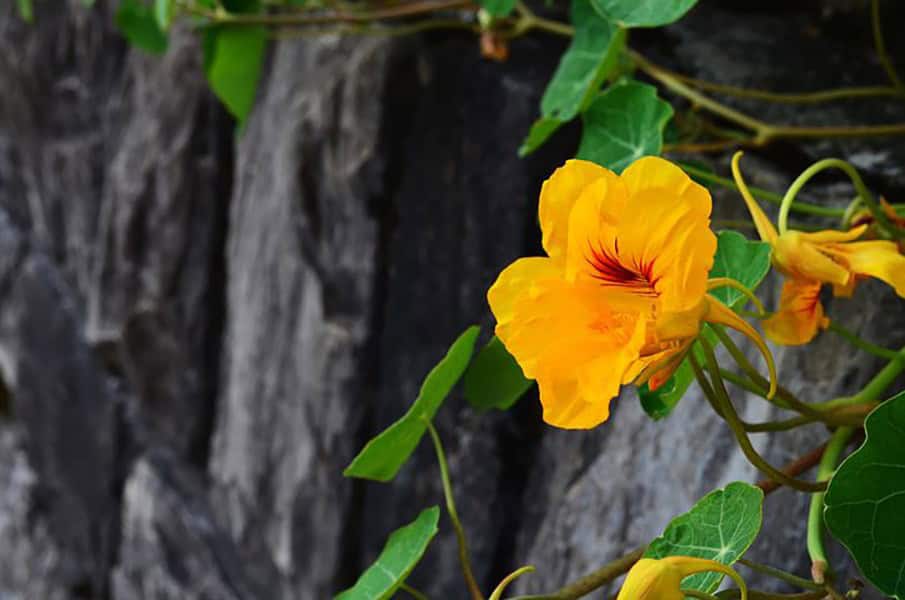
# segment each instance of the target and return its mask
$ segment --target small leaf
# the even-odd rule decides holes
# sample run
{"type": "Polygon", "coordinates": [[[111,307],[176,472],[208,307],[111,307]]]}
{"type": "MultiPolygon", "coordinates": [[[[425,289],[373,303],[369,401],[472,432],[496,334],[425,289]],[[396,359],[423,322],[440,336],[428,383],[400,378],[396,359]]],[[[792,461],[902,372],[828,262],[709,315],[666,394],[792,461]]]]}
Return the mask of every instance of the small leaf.
{"type": "MultiPolygon", "coordinates": [[[[700,500],[690,511],[673,519],[666,528],[663,535],[652,541],[645,553],[646,558],[663,558],[667,556],[686,556],[710,559],[728,565],[735,563],[747,550],[757,537],[762,525],[762,507],[764,495],[761,489],[746,483],[734,482],[722,489],[713,491],[700,500]]],[[[707,593],[715,592],[723,578],[723,574],[707,572],[690,576],[683,580],[682,587],[707,593]]]]}
{"type": "Polygon", "coordinates": [[[32,0],[17,0],[17,3],[19,14],[23,21],[29,23],[33,23],[34,19],[32,0]]]}
{"type": "Polygon", "coordinates": [[[525,378],[519,365],[495,335],[478,354],[464,375],[464,393],[466,398],[473,407],[484,410],[494,408],[501,410],[506,410],[513,406],[517,401],[532,385],[533,381],[525,378]]]}
{"type": "Polygon", "coordinates": [[[577,158],[593,161],[618,173],[641,156],[661,154],[663,142],[663,131],[673,112],[672,107],[657,97],[656,87],[631,81],[614,85],[598,96],[583,114],[584,128],[577,158]]]}
{"type": "Polygon", "coordinates": [[[170,27],[172,21],[173,9],[173,4],[174,0],[155,0],[155,19],[161,31],[167,31],[170,27]]]}
{"type": "Polygon", "coordinates": [[[425,419],[431,421],[442,403],[464,372],[470,361],[480,328],[472,325],[452,345],[444,358],[432,369],[423,382],[419,395],[406,414],[377,436],[370,440],[364,448],[344,471],[344,476],[362,478],[385,482],[392,480],[415,449],[426,431],[425,419]]]}
{"type": "Polygon", "coordinates": [[[546,117],[542,117],[533,123],[527,137],[522,143],[517,154],[521,157],[527,156],[538,148],[562,125],[562,121],[558,119],[546,117]]]}
{"type": "Polygon", "coordinates": [[[673,22],[681,18],[696,4],[698,0],[591,0],[594,8],[602,17],[623,27],[659,27],[673,22]]]}
{"type": "Polygon", "coordinates": [[[209,83],[213,91],[242,126],[253,106],[267,42],[266,28],[257,26],[224,26],[206,31],[203,44],[205,69],[209,83]]]}
{"type": "Polygon", "coordinates": [[[153,10],[138,0],[121,0],[115,19],[116,25],[133,46],[153,54],[164,54],[168,44],[167,36],[158,25],[153,10]]]}
{"type": "Polygon", "coordinates": [[[647,383],[637,389],[643,410],[654,420],[659,420],[669,416],[682,398],[690,385],[694,380],[694,373],[687,360],[683,360],[672,376],[655,391],[651,391],[647,383]]]}
{"type": "Polygon", "coordinates": [[[866,439],[862,446],[843,461],[831,480],[825,498],[825,522],[831,534],[848,549],[866,578],[885,594],[900,600],[905,600],[905,495],[905,392],[901,392],[876,408],[865,420],[866,439]]]}
{"type": "MultiPolygon", "coordinates": [[[[733,231],[720,231],[718,235],[718,246],[714,259],[714,263],[709,275],[710,278],[724,277],[736,280],[751,290],[754,291],[769,271],[770,267],[771,248],[768,243],[747,240],[741,233],[733,231]]],[[[733,309],[743,304],[748,299],[739,291],[730,287],[720,287],[709,292],[724,304],[733,309]]]]}
{"type": "Polygon", "coordinates": [[[625,41],[624,32],[598,16],[591,7],[589,0],[571,0],[571,20],[575,28],[575,34],[569,47],[563,55],[557,68],[543,95],[541,103],[541,118],[534,126],[519,150],[523,157],[538,147],[563,123],[571,120],[587,107],[608,74],[618,62],[618,58],[625,41]]]}
{"type": "Polygon", "coordinates": [[[398,529],[391,534],[377,559],[359,578],[354,586],[338,594],[334,600],[382,600],[390,598],[404,582],[423,555],[429,543],[438,531],[439,508],[435,506],[425,510],[410,524],[398,529]]]}
{"type": "Polygon", "coordinates": [[[488,13],[492,16],[499,18],[508,16],[514,8],[517,0],[478,0],[478,4],[488,13]]]}

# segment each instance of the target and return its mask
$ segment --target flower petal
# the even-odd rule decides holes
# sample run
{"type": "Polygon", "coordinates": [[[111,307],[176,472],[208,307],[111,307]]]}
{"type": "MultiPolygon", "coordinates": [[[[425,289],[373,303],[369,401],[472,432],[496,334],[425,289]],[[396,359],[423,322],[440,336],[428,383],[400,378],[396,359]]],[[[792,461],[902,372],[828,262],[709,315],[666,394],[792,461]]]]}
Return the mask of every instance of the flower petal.
{"type": "Polygon", "coordinates": [[[565,257],[568,237],[569,216],[575,203],[584,190],[592,183],[600,179],[618,180],[618,176],[606,169],[592,162],[581,160],[569,160],[544,182],[541,192],[538,211],[544,249],[551,258],[565,257]]]}
{"type": "Polygon", "coordinates": [[[854,274],[873,277],[881,280],[893,287],[899,296],[905,297],[905,257],[899,253],[897,243],[878,240],[826,245],[824,251],[846,265],[854,274]]]}
{"type": "Polygon", "coordinates": [[[790,230],[777,237],[773,245],[773,263],[782,273],[792,278],[823,282],[843,287],[848,285],[852,276],[851,272],[823,252],[827,245],[818,245],[805,241],[801,232],[790,230]]]}
{"type": "Polygon", "coordinates": [[[801,345],[810,342],[817,334],[819,330],[828,327],[829,321],[824,315],[824,311],[819,296],[822,285],[821,282],[790,278],[785,280],[780,297],[779,308],[774,315],[763,321],[763,327],[768,338],[773,342],[784,345],[801,345]]]}
{"type": "Polygon", "coordinates": [[[851,242],[861,237],[867,229],[868,225],[862,225],[853,228],[847,231],[831,230],[825,230],[814,232],[799,232],[800,238],[804,241],[818,244],[836,242],[851,242]]]}

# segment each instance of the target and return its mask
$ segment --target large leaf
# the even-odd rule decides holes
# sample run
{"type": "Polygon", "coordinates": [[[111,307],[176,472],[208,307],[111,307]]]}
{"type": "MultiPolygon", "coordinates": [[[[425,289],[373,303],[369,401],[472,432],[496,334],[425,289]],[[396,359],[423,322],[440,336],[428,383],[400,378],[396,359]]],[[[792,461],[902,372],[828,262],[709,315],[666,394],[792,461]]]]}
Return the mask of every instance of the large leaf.
{"type": "MultiPolygon", "coordinates": [[[[710,278],[724,277],[736,280],[751,290],[754,291],[770,270],[771,247],[768,243],[748,240],[740,233],[730,230],[718,232],[718,246],[714,259],[714,263],[709,275],[710,278]]],[[[748,300],[743,293],[731,287],[723,287],[710,291],[712,295],[731,308],[738,308],[748,300]]]]}
{"type": "Polygon", "coordinates": [[[696,4],[698,0],[591,0],[595,10],[606,19],[623,27],[657,27],[671,23],[682,17],[696,4]]]}
{"type": "Polygon", "coordinates": [[[663,142],[663,131],[673,112],[672,106],[657,97],[656,87],[636,82],[625,82],[612,86],[596,98],[583,114],[584,127],[577,158],[593,161],[618,173],[641,156],[661,154],[663,142]]]}
{"type": "Polygon", "coordinates": [[[431,539],[436,535],[440,509],[436,506],[423,511],[414,522],[396,530],[391,534],[377,559],[359,578],[354,586],[336,596],[334,600],[383,600],[391,597],[406,579],[423,555],[431,539]]]}
{"type": "Polygon", "coordinates": [[[879,405],[865,420],[866,439],[863,445],[843,462],[831,479],[825,498],[825,522],[830,531],[851,553],[866,578],[887,595],[900,600],[905,599],[905,391],[879,405]]]}
{"type": "MultiPolygon", "coordinates": [[[[757,537],[762,524],[762,507],[764,495],[761,489],[746,483],[734,482],[722,489],[713,491],[700,500],[690,511],[672,520],[661,536],[652,541],[645,553],[646,558],[663,558],[669,556],[687,556],[710,559],[730,566],[741,557],[757,537]]],[[[716,590],[724,575],[718,573],[700,573],[683,579],[682,588],[710,593],[716,590]]]]}
{"type": "MultiPolygon", "coordinates": [[[[747,240],[744,236],[734,231],[720,231],[717,236],[718,244],[713,266],[709,274],[709,278],[726,277],[737,281],[754,291],[769,271],[771,249],[768,243],[747,240]]],[[[683,362],[671,378],[655,391],[651,391],[646,384],[638,389],[639,396],[643,408],[648,415],[655,419],[661,419],[669,415],[681,399],[694,379],[693,371],[687,361],[683,362]]],[[[729,287],[723,287],[710,291],[712,295],[731,308],[737,308],[747,300],[746,296],[737,290],[729,287]]],[[[715,343],[712,336],[705,325],[704,334],[715,343]]]]}
{"type": "Polygon", "coordinates": [[[484,410],[494,408],[507,411],[531,386],[533,381],[525,378],[519,365],[495,335],[479,353],[466,372],[464,378],[464,391],[466,399],[476,408],[484,410]]]}
{"type": "Polygon", "coordinates": [[[562,124],[576,117],[594,97],[609,72],[616,64],[625,40],[624,32],[595,13],[588,0],[571,0],[571,20],[575,28],[575,34],[569,47],[563,55],[557,68],[543,95],[541,103],[541,119],[537,121],[519,151],[523,157],[537,148],[562,124]]]}
{"type": "Polygon", "coordinates": [[[393,479],[415,449],[426,431],[426,420],[431,421],[442,403],[464,372],[470,361],[480,328],[472,325],[452,345],[444,358],[432,369],[423,382],[418,397],[405,415],[369,442],[344,471],[344,476],[362,478],[385,482],[393,479]]]}
{"type": "Polygon", "coordinates": [[[115,16],[115,23],[124,36],[136,47],[153,54],[162,54],[166,51],[168,43],[166,34],[162,31],[157,22],[154,10],[139,0],[121,0],[115,16]]]}
{"type": "Polygon", "coordinates": [[[205,70],[209,84],[214,92],[240,124],[244,123],[253,106],[267,42],[267,33],[265,27],[255,26],[221,26],[207,31],[203,45],[205,70]]]}

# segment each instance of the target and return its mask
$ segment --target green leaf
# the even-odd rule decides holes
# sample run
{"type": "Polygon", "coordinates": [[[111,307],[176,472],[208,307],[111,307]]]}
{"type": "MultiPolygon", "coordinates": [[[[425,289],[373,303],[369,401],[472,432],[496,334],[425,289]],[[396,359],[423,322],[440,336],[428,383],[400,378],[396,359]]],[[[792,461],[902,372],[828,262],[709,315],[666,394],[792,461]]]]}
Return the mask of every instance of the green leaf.
{"type": "Polygon", "coordinates": [[[577,158],[593,161],[618,173],[641,156],[658,155],[662,151],[664,127],[674,113],[672,107],[657,97],[656,87],[631,81],[613,85],[595,99],[584,113],[584,127],[577,158]]]}
{"type": "Polygon", "coordinates": [[[174,0],[155,0],[154,9],[155,7],[155,17],[157,24],[161,31],[167,31],[170,27],[172,21],[173,11],[173,4],[174,0]]]}
{"type": "Polygon", "coordinates": [[[115,19],[116,25],[133,46],[153,54],[164,54],[168,44],[167,36],[158,25],[154,12],[151,8],[145,5],[138,0],[121,0],[115,19]]]}
{"type": "Polygon", "coordinates": [[[866,578],[885,594],[900,600],[905,599],[905,491],[905,392],[901,392],[876,408],[865,420],[866,439],[862,446],[844,461],[831,479],[825,498],[825,522],[832,535],[848,549],[866,578]]]}
{"type": "Polygon", "coordinates": [[[659,420],[669,416],[694,380],[694,373],[687,360],[683,360],[672,376],[655,391],[651,391],[647,383],[638,388],[638,394],[643,409],[653,420],[659,420]]]}
{"type": "Polygon", "coordinates": [[[254,104],[267,42],[266,28],[259,26],[224,26],[207,30],[203,44],[205,72],[211,88],[239,123],[243,125],[254,104]]]}
{"type": "Polygon", "coordinates": [[[432,420],[442,403],[464,372],[470,361],[480,328],[472,325],[452,345],[443,359],[432,369],[423,382],[418,397],[405,415],[369,442],[344,471],[344,476],[362,478],[385,482],[392,480],[415,449],[426,431],[425,420],[432,420]]]}
{"type": "Polygon", "coordinates": [[[32,0],[17,0],[17,4],[20,17],[27,23],[33,23],[34,19],[32,0]]]}
{"type": "Polygon", "coordinates": [[[602,17],[623,27],[659,27],[673,22],[681,18],[696,4],[698,0],[591,0],[594,8],[602,17]]]}
{"type": "MultiPolygon", "coordinates": [[[[768,243],[748,240],[740,233],[733,231],[720,231],[718,235],[718,246],[714,259],[714,263],[709,275],[710,278],[724,277],[734,279],[754,291],[770,270],[771,247],[768,243]]],[[[744,304],[747,299],[740,291],[730,287],[722,287],[709,292],[729,308],[735,308],[744,304]]]]}
{"type": "Polygon", "coordinates": [[[527,137],[522,143],[518,151],[518,155],[522,157],[526,156],[534,151],[542,145],[563,123],[560,119],[542,117],[533,123],[527,137]]]}
{"type": "Polygon", "coordinates": [[[541,119],[535,123],[519,151],[522,157],[538,147],[563,123],[571,120],[587,107],[608,74],[618,62],[618,58],[625,41],[625,32],[600,18],[593,10],[589,0],[571,0],[571,20],[575,28],[575,34],[569,47],[563,55],[557,68],[543,95],[541,103],[541,119]]]}
{"type": "Polygon", "coordinates": [[[531,387],[533,381],[525,378],[519,365],[495,335],[478,354],[464,375],[464,394],[469,403],[476,408],[484,410],[494,408],[507,411],[531,387]]]}
{"type": "Polygon", "coordinates": [[[353,587],[338,594],[333,600],[382,600],[390,598],[406,579],[423,555],[429,543],[438,531],[439,508],[435,506],[423,511],[414,522],[398,529],[391,534],[377,559],[359,578],[353,587]]]}
{"type": "Polygon", "coordinates": [[[498,18],[507,16],[511,13],[515,6],[517,0],[478,0],[478,4],[488,13],[492,16],[498,18]]]}
{"type": "MultiPolygon", "coordinates": [[[[700,500],[689,512],[677,517],[670,522],[662,535],[651,542],[644,555],[648,558],[663,558],[669,556],[687,556],[710,559],[728,565],[735,563],[747,550],[756,538],[762,526],[762,507],[764,495],[761,489],[746,483],[734,482],[722,489],[713,491],[700,500]]],[[[700,573],[683,579],[682,587],[708,593],[715,592],[724,575],[717,573],[700,573]]]]}

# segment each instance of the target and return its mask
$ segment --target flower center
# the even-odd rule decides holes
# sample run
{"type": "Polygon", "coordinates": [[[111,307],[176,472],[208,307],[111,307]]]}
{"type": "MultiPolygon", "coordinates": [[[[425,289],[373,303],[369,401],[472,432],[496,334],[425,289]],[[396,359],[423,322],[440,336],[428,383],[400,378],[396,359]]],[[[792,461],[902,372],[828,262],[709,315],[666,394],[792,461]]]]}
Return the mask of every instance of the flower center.
{"type": "Polygon", "coordinates": [[[641,295],[655,297],[660,294],[655,290],[656,279],[653,274],[654,261],[646,263],[634,259],[628,264],[622,261],[620,256],[618,238],[614,239],[613,253],[601,245],[595,247],[589,244],[590,255],[586,259],[594,271],[591,276],[603,285],[626,287],[631,288],[632,292],[641,295]]]}

